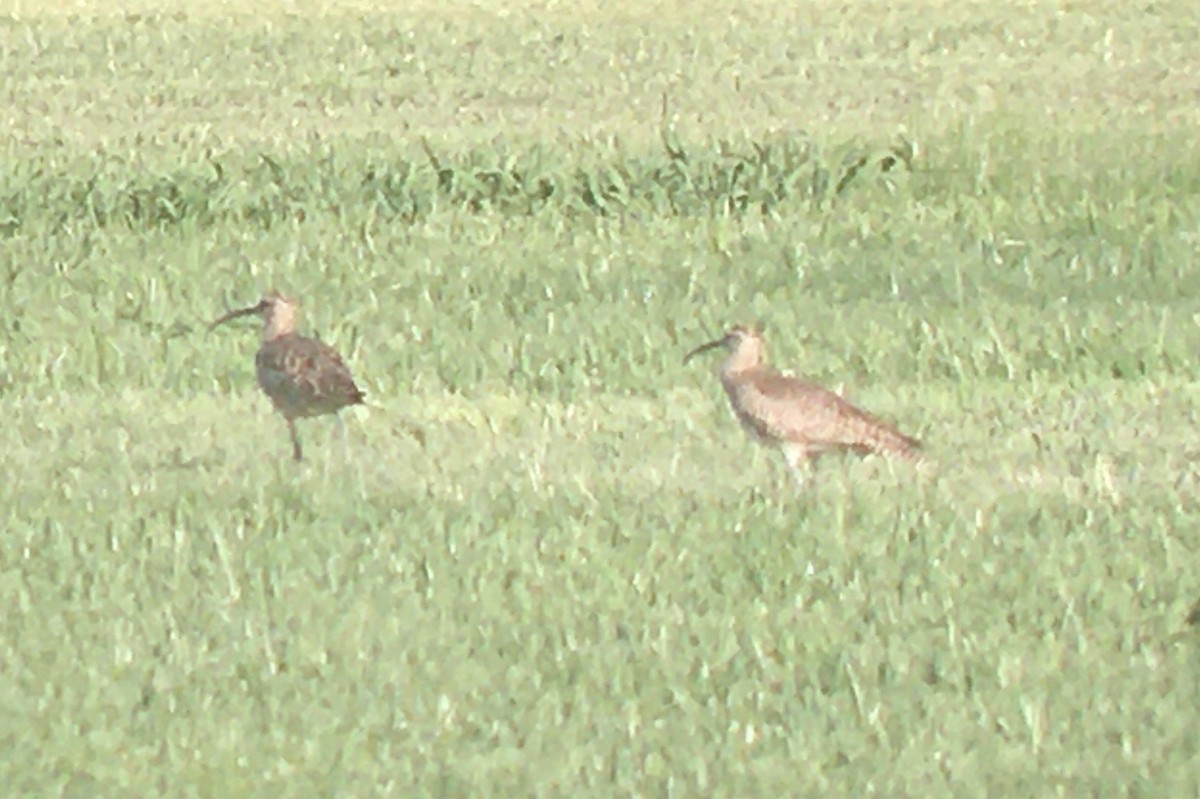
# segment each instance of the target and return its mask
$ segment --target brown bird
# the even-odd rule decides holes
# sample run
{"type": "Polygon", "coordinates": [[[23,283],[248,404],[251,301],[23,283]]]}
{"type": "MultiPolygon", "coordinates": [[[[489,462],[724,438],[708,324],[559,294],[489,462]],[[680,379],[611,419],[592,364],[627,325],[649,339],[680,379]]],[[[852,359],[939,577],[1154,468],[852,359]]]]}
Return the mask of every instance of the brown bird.
{"type": "Polygon", "coordinates": [[[684,364],[700,353],[723,346],[729,351],[720,368],[720,379],[736,417],[747,432],[763,443],[779,446],[798,483],[803,484],[805,467],[820,454],[836,450],[847,450],[894,455],[916,461],[919,442],[855,406],[839,395],[813,383],[781,374],[764,363],[764,342],[761,333],[753,328],[739,325],[732,328],[721,338],[701,345],[685,355],[684,364]]]}
{"type": "Polygon", "coordinates": [[[297,302],[276,291],[265,295],[256,305],[228,312],[209,325],[210,330],[230,320],[249,315],[259,315],[263,321],[262,344],[255,357],[257,381],[262,389],[287,422],[295,460],[302,460],[302,451],[295,425],[296,419],[336,413],[344,407],[363,403],[365,395],[356,385],[349,370],[337,352],[330,346],[315,339],[299,335],[296,331],[297,302]]]}

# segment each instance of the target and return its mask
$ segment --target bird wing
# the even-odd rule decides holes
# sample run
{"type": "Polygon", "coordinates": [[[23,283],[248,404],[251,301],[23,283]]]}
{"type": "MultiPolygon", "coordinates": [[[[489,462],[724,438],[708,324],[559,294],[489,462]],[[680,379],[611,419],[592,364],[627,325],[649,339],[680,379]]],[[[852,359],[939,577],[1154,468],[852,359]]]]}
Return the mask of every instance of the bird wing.
{"type": "Polygon", "coordinates": [[[805,380],[786,376],[772,370],[763,369],[740,375],[741,379],[728,381],[726,389],[743,425],[762,438],[800,442],[815,450],[848,447],[858,449],[873,448],[873,439],[879,430],[892,430],[886,424],[832,391],[805,380]]]}
{"type": "Polygon", "coordinates": [[[345,406],[362,402],[365,395],[356,385],[348,368],[338,353],[330,346],[315,339],[293,335],[273,340],[263,345],[256,357],[256,370],[263,389],[277,406],[295,416],[310,416],[333,412],[345,406]]]}

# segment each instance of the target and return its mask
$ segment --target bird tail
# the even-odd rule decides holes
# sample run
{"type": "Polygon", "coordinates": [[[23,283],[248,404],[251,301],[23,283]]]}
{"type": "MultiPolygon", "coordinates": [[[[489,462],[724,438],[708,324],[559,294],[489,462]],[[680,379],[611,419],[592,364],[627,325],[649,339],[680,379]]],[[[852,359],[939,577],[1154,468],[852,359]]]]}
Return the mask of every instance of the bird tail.
{"type": "Polygon", "coordinates": [[[877,419],[869,419],[863,432],[862,443],[868,449],[879,454],[895,456],[908,461],[917,461],[921,459],[920,449],[922,445],[920,441],[877,419]]]}

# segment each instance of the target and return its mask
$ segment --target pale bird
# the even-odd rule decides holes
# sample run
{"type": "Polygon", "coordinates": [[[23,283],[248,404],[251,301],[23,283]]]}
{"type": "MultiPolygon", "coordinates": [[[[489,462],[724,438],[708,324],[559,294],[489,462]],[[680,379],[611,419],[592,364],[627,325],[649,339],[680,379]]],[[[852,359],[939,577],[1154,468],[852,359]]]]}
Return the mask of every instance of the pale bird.
{"type": "Polygon", "coordinates": [[[802,484],[810,462],[823,453],[838,450],[849,450],[859,453],[873,452],[917,461],[919,442],[857,407],[841,396],[812,382],[784,375],[764,363],[764,342],[761,333],[753,328],[739,325],[732,328],[722,337],[699,346],[685,356],[684,364],[700,353],[723,346],[728,352],[719,370],[719,377],[736,417],[747,432],[761,442],[779,447],[797,482],[802,484]]]}
{"type": "Polygon", "coordinates": [[[259,315],[263,322],[262,343],[255,357],[257,381],[276,409],[286,420],[293,447],[293,459],[301,461],[302,451],[295,424],[296,419],[336,413],[345,407],[363,403],[365,395],[356,385],[347,366],[337,352],[327,344],[312,338],[301,336],[296,332],[297,302],[276,291],[265,295],[256,305],[228,312],[210,324],[209,329],[241,316],[259,315]]]}

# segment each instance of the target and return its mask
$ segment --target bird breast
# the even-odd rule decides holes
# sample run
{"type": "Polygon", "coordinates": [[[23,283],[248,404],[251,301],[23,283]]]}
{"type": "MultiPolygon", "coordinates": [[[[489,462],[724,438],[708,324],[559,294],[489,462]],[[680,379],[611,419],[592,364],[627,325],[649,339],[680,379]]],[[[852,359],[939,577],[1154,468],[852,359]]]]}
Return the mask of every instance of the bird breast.
{"type": "Polygon", "coordinates": [[[735,416],[744,430],[756,439],[768,443],[778,441],[783,435],[770,405],[769,399],[762,396],[751,381],[732,379],[723,379],[722,383],[735,416]]]}

